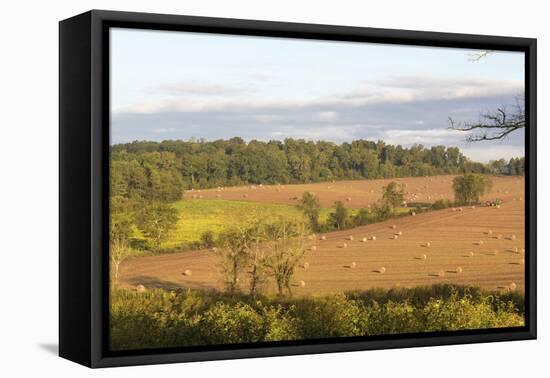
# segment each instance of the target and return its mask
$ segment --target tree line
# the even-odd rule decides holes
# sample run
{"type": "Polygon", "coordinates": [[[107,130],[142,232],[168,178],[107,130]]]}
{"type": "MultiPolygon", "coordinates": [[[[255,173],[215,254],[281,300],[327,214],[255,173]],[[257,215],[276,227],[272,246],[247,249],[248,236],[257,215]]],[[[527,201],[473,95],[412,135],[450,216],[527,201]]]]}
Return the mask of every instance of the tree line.
{"type": "Polygon", "coordinates": [[[111,195],[169,202],[180,199],[183,190],[249,184],[276,184],[303,183],[350,179],[369,179],[465,173],[489,173],[513,175],[522,175],[524,171],[524,158],[483,164],[467,159],[457,147],[436,146],[429,148],[418,145],[407,148],[384,143],[362,140],[339,144],[323,141],[317,142],[293,139],[265,142],[253,140],[247,143],[243,139],[236,137],[231,139],[211,141],[199,140],[183,141],[179,140],[158,142],[142,141],[113,145],[111,149],[111,195]]]}

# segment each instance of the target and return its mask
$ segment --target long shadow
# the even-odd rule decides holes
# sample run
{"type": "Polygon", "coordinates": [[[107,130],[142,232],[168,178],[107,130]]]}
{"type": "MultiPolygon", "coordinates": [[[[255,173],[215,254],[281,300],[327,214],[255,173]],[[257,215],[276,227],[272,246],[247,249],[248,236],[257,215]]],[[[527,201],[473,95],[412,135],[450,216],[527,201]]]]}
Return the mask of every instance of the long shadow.
{"type": "Polygon", "coordinates": [[[147,289],[155,289],[174,290],[190,288],[210,288],[212,287],[205,282],[195,282],[194,281],[192,285],[188,285],[165,280],[160,279],[156,277],[146,276],[140,276],[136,277],[133,277],[126,280],[128,284],[136,286],[141,284],[147,289]]]}
{"type": "Polygon", "coordinates": [[[49,353],[57,356],[59,352],[58,349],[58,344],[56,343],[40,343],[36,345],[38,346],[38,347],[49,353]]]}

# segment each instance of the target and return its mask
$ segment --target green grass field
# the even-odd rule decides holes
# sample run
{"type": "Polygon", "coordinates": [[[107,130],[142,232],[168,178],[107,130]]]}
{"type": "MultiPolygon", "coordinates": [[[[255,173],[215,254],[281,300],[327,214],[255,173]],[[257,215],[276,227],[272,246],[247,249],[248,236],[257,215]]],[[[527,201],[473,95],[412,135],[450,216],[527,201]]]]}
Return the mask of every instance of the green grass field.
{"type": "MultiPolygon", "coordinates": [[[[173,206],[179,211],[179,220],[175,229],[171,234],[169,239],[162,244],[162,249],[166,250],[175,249],[201,240],[201,236],[206,232],[211,231],[215,238],[220,234],[237,225],[244,225],[251,222],[255,219],[262,218],[267,220],[278,217],[282,217],[306,222],[301,209],[295,205],[260,202],[216,199],[188,199],[175,202],[173,206]]],[[[334,208],[322,208],[320,212],[320,222],[324,223],[334,208]]],[[[357,209],[348,209],[350,216],[357,214],[357,209]]],[[[142,239],[140,233],[136,230],[135,239],[142,239]]],[[[404,208],[399,209],[399,213],[410,211],[404,208]]]]}
{"type": "Polygon", "coordinates": [[[291,218],[303,220],[303,215],[301,211],[297,206],[282,204],[277,204],[243,201],[235,201],[216,199],[195,199],[191,200],[183,200],[173,203],[179,212],[179,219],[176,230],[172,234],[170,240],[166,241],[163,246],[165,248],[172,248],[182,244],[198,241],[205,232],[210,231],[217,237],[221,233],[225,231],[232,226],[246,224],[254,218],[261,217],[268,218],[282,216],[286,218],[291,218]]]}

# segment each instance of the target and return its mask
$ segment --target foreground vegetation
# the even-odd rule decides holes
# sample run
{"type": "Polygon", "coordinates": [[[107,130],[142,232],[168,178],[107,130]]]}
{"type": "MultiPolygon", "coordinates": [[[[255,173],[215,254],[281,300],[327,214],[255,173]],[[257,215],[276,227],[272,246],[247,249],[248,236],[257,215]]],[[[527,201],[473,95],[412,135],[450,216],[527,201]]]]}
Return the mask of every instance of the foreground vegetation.
{"type": "Polygon", "coordinates": [[[250,296],[239,293],[225,293],[214,291],[198,291],[186,290],[175,292],[156,290],[141,293],[121,289],[113,290],[111,295],[110,328],[110,342],[112,350],[119,350],[261,342],[409,333],[524,326],[524,299],[522,293],[508,292],[499,294],[484,291],[478,288],[449,285],[435,285],[430,287],[419,287],[412,289],[397,288],[388,291],[378,289],[319,297],[250,296]]]}

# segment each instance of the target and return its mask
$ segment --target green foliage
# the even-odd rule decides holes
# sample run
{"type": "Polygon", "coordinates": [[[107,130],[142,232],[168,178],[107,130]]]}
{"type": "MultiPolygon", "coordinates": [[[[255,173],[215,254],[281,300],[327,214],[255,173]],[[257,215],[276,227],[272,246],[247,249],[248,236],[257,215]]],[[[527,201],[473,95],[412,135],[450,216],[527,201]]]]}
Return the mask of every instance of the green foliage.
{"type": "Polygon", "coordinates": [[[453,202],[449,200],[445,199],[439,199],[432,204],[431,207],[432,210],[441,210],[453,206],[453,202]]]}
{"type": "Polygon", "coordinates": [[[401,205],[404,201],[405,194],[403,185],[399,185],[392,181],[386,186],[382,187],[382,204],[391,209],[391,211],[401,205]]]}
{"type": "Polygon", "coordinates": [[[253,140],[247,143],[240,138],[208,142],[203,140],[150,142],[144,141],[111,146],[111,181],[114,194],[128,197],[137,196],[151,200],[170,201],[179,199],[182,188],[205,188],[252,183],[274,184],[318,182],[331,180],[384,178],[450,174],[462,172],[488,172],[490,168],[469,161],[456,147],[436,146],[428,149],[418,144],[410,148],[363,140],[340,144],[323,141],[316,142],[292,139],[264,142],[253,140]]]}
{"type": "Polygon", "coordinates": [[[300,206],[306,217],[309,220],[311,229],[316,233],[319,229],[319,221],[320,207],[320,203],[317,197],[309,192],[304,192],[302,198],[300,206]]]}
{"type": "Polygon", "coordinates": [[[460,205],[474,204],[479,202],[480,196],[490,191],[492,187],[492,182],[490,178],[484,175],[472,173],[467,173],[461,176],[458,176],[453,179],[453,187],[455,194],[455,202],[460,205]]]}
{"type": "Polygon", "coordinates": [[[119,196],[111,197],[110,206],[110,211],[111,217],[109,231],[109,241],[110,271],[111,280],[115,286],[118,282],[120,264],[133,252],[130,246],[130,238],[134,230],[135,216],[134,203],[129,199],[119,196]]]}
{"type": "Polygon", "coordinates": [[[162,242],[168,238],[170,233],[175,227],[178,220],[178,213],[176,209],[170,205],[160,202],[151,202],[147,203],[144,203],[139,211],[137,219],[137,224],[142,233],[146,236],[151,245],[152,248],[155,252],[159,250],[162,242]]]}
{"type": "Polygon", "coordinates": [[[293,205],[246,201],[234,201],[219,199],[198,199],[194,200],[183,200],[175,202],[173,206],[178,210],[180,219],[175,230],[171,233],[171,237],[162,244],[162,248],[175,248],[187,245],[194,242],[200,242],[204,232],[212,232],[214,239],[218,238],[220,234],[224,233],[235,226],[241,227],[250,226],[257,220],[258,216],[246,216],[250,214],[261,214],[263,219],[268,222],[281,217],[290,218],[299,221],[305,220],[302,211],[293,205]]]}
{"type": "Polygon", "coordinates": [[[314,339],[368,335],[383,335],[407,333],[516,327],[525,325],[523,307],[524,299],[522,293],[492,293],[477,288],[449,285],[435,285],[410,289],[374,290],[316,297],[299,298],[250,296],[239,294],[226,294],[214,291],[191,291],[169,292],[161,290],[154,290],[141,293],[119,289],[111,292],[110,311],[110,345],[113,350],[126,350],[152,348],[291,340],[314,339]]]}
{"type": "Polygon", "coordinates": [[[278,290],[278,294],[282,295],[286,293],[291,294],[291,289],[290,284],[295,272],[296,267],[305,253],[306,248],[305,237],[306,232],[304,225],[281,217],[277,222],[267,225],[267,231],[265,241],[267,249],[265,265],[269,270],[275,281],[278,290]]]}
{"type": "Polygon", "coordinates": [[[208,230],[209,231],[205,231],[201,236],[201,243],[203,247],[210,248],[214,246],[215,244],[214,234],[212,231],[208,230]]]}
{"type": "Polygon", "coordinates": [[[349,217],[348,210],[340,200],[335,203],[335,211],[329,215],[328,222],[334,227],[339,230],[344,228],[348,225],[349,221],[349,217]]]}

